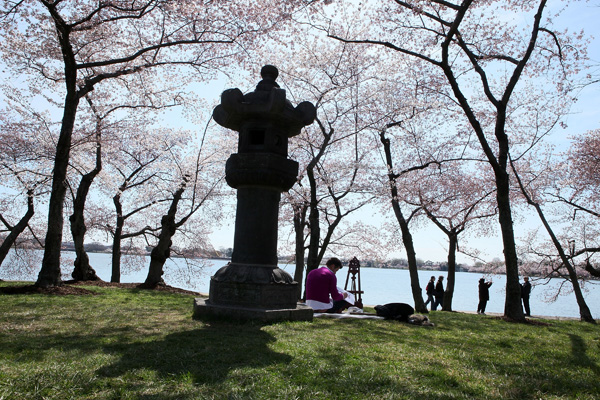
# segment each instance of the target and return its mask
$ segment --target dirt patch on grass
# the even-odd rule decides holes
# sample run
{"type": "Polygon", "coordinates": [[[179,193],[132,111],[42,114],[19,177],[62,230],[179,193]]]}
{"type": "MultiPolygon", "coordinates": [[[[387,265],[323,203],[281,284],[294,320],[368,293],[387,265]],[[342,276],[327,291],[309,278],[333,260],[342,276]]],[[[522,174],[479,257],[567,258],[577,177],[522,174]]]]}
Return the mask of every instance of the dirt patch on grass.
{"type": "Polygon", "coordinates": [[[43,288],[32,285],[20,285],[0,287],[0,294],[14,295],[23,294],[39,294],[62,295],[95,295],[96,293],[87,289],[63,284],[64,285],[47,288],[43,288]]]}
{"type": "Polygon", "coordinates": [[[162,284],[149,288],[140,283],[119,283],[100,281],[65,281],[62,285],[48,288],[42,288],[31,284],[25,285],[21,284],[17,285],[0,287],[0,294],[39,294],[62,295],[97,295],[97,293],[80,286],[91,286],[106,287],[125,288],[130,289],[134,288],[172,293],[199,295],[199,293],[162,284]]]}
{"type": "Polygon", "coordinates": [[[500,319],[506,322],[513,323],[519,323],[532,325],[541,326],[552,326],[552,324],[550,323],[545,322],[527,318],[523,321],[519,321],[509,318],[502,316],[501,317],[497,317],[495,318],[500,319]]]}

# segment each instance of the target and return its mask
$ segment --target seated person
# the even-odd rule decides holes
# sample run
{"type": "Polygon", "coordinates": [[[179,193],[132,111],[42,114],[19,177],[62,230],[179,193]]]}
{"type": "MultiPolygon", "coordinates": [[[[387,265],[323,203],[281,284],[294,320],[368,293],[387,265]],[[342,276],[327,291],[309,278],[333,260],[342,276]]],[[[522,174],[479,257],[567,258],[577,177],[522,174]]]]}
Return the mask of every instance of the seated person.
{"type": "Polygon", "coordinates": [[[316,312],[339,313],[351,305],[346,300],[348,293],[338,290],[337,285],[337,279],[335,275],[342,267],[341,261],[337,258],[331,258],[326,262],[326,266],[312,270],[307,276],[306,283],[306,304],[316,312]]]}

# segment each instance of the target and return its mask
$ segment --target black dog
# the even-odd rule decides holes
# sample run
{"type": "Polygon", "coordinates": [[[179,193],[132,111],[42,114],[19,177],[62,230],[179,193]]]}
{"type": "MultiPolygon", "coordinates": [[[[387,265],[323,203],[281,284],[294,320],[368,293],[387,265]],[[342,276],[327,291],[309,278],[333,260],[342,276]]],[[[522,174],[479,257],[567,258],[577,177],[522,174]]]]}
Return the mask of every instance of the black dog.
{"type": "Polygon", "coordinates": [[[414,314],[414,308],[407,304],[403,303],[387,303],[389,304],[375,306],[375,310],[377,315],[386,318],[384,319],[389,319],[407,322],[410,315],[414,314]]]}

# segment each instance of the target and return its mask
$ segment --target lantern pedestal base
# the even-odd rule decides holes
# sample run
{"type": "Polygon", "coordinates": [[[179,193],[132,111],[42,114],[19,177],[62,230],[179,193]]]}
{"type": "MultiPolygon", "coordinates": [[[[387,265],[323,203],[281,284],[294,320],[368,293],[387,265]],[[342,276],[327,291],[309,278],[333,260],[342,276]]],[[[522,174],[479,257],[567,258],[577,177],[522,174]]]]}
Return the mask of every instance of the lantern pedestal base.
{"type": "Polygon", "coordinates": [[[266,323],[284,321],[312,321],[313,317],[313,309],[303,304],[297,304],[295,308],[285,309],[273,309],[215,304],[206,299],[196,298],[194,302],[194,318],[199,319],[222,319],[243,321],[252,320],[266,323]]]}

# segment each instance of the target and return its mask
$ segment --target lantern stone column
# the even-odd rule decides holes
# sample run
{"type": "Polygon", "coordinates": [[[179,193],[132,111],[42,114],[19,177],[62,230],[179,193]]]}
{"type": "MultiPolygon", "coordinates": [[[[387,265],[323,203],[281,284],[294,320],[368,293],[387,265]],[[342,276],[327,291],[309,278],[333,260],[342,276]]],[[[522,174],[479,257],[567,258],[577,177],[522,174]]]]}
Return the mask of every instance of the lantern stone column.
{"type": "Polygon", "coordinates": [[[298,283],[286,272],[278,268],[277,247],[279,206],[281,193],[289,190],[296,181],[298,173],[298,162],[287,158],[288,139],[300,133],[302,128],[312,123],[316,116],[315,107],[309,102],[302,102],[295,108],[286,97],[286,93],[276,82],[278,71],[276,67],[268,65],[261,69],[261,80],[254,91],[245,95],[238,89],[228,89],[221,94],[221,103],[213,110],[213,117],[218,124],[239,132],[238,153],[231,155],[226,164],[226,182],[237,191],[237,202],[233,252],[231,262],[211,276],[209,300],[196,299],[194,313],[196,317],[209,316],[221,316],[239,319],[286,320],[312,320],[312,309],[297,304],[298,283]]]}

